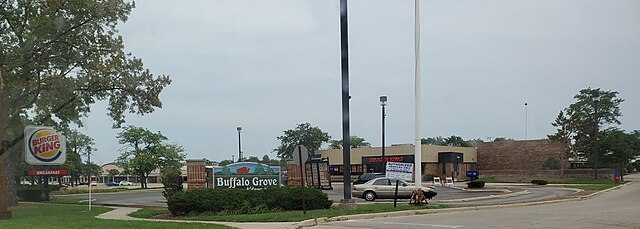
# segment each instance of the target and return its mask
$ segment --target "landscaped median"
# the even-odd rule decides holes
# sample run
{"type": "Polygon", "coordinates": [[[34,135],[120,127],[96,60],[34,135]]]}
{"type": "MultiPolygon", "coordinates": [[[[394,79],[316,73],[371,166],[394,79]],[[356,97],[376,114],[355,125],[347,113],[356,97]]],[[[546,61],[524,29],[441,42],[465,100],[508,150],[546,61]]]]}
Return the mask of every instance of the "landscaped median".
{"type": "Polygon", "coordinates": [[[129,216],[137,218],[156,219],[179,219],[184,220],[207,221],[234,222],[298,222],[311,219],[324,218],[328,218],[350,215],[378,213],[415,210],[452,208],[452,205],[434,204],[429,204],[420,206],[412,205],[405,203],[399,203],[395,209],[392,203],[382,203],[380,204],[359,204],[356,209],[351,210],[339,208],[338,206],[334,206],[328,209],[319,209],[307,211],[305,215],[301,210],[266,213],[250,214],[213,214],[209,213],[191,214],[184,216],[172,216],[168,210],[160,210],[142,209],[136,212],[129,214],[129,216]]]}

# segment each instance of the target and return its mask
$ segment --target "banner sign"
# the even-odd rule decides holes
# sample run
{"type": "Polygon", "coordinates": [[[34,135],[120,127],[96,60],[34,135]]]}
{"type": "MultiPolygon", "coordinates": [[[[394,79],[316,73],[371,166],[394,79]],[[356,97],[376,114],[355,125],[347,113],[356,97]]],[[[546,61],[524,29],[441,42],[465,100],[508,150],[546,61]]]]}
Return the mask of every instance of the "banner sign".
{"type": "Polygon", "coordinates": [[[387,162],[386,169],[386,177],[389,178],[396,178],[406,180],[412,180],[413,170],[414,163],[410,163],[390,162],[387,162]]]}
{"type": "Polygon", "coordinates": [[[29,169],[31,170],[27,170],[27,176],[64,176],[68,175],[68,170],[37,170],[29,169]]]}
{"type": "Polygon", "coordinates": [[[61,133],[57,132],[51,127],[31,126],[27,126],[24,131],[25,153],[25,162],[30,165],[62,165],[66,160],[66,145],[65,138],[61,133]]]}
{"type": "Polygon", "coordinates": [[[280,166],[271,166],[259,163],[251,162],[240,162],[225,166],[213,168],[213,188],[244,189],[248,190],[253,189],[260,189],[273,186],[279,186],[281,182],[280,179],[280,166]]]}

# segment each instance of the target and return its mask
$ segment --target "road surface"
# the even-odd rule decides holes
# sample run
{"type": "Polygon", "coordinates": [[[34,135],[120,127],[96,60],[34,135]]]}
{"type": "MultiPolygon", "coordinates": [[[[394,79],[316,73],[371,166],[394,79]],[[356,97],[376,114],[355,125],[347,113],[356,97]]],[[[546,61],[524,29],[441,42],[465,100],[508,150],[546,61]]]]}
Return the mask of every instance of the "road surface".
{"type": "Polygon", "coordinates": [[[334,222],[317,226],[314,228],[378,228],[382,229],[395,228],[500,228],[634,228],[640,228],[640,181],[640,174],[635,174],[624,178],[637,181],[618,189],[614,190],[580,201],[573,201],[551,204],[521,207],[512,207],[480,210],[400,217],[334,222]]]}

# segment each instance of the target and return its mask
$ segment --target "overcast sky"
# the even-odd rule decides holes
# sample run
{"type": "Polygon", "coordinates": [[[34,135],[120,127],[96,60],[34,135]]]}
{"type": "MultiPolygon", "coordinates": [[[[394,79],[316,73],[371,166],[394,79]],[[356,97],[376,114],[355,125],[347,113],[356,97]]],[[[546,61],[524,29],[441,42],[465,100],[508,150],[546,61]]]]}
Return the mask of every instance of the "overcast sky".
{"type": "MultiPolygon", "coordinates": [[[[184,146],[189,159],[205,158],[218,161],[238,154],[237,126],[242,126],[242,149],[246,156],[276,156],[271,151],[279,145],[278,136],[300,123],[308,122],[327,132],[335,139],[341,139],[341,106],[339,0],[272,0],[180,1],[138,0],[129,20],[119,27],[128,51],[141,58],[152,73],[171,75],[173,83],[162,92],[163,108],[142,117],[128,115],[128,123],[164,133],[171,141],[184,146]]],[[[421,5],[422,38],[421,43],[423,137],[459,135],[466,139],[503,137],[525,139],[525,103],[528,103],[528,139],[539,139],[555,132],[551,124],[559,111],[574,102],[573,97],[580,89],[590,87],[616,91],[626,100],[621,106],[621,128],[627,130],[640,129],[640,0],[564,0],[522,1],[518,0],[448,1],[422,0],[421,5]]],[[[413,143],[414,117],[413,0],[349,0],[349,36],[351,108],[351,134],[363,137],[375,146],[380,146],[381,124],[379,95],[388,95],[386,144],[413,143]]],[[[121,147],[114,136],[121,130],[111,129],[112,121],[107,117],[104,102],[95,105],[82,131],[94,138],[98,149],[93,159],[100,164],[115,160],[121,147]]]]}

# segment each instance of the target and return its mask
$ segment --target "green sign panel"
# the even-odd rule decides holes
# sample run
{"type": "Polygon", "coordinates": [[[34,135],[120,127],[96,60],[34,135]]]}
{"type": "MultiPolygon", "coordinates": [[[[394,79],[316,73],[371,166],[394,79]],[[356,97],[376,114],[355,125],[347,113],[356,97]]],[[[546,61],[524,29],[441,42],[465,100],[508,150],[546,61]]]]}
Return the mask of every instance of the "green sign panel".
{"type": "Polygon", "coordinates": [[[213,168],[213,187],[216,188],[243,189],[260,189],[273,186],[280,186],[280,167],[251,162],[240,162],[225,166],[213,168]]]}

